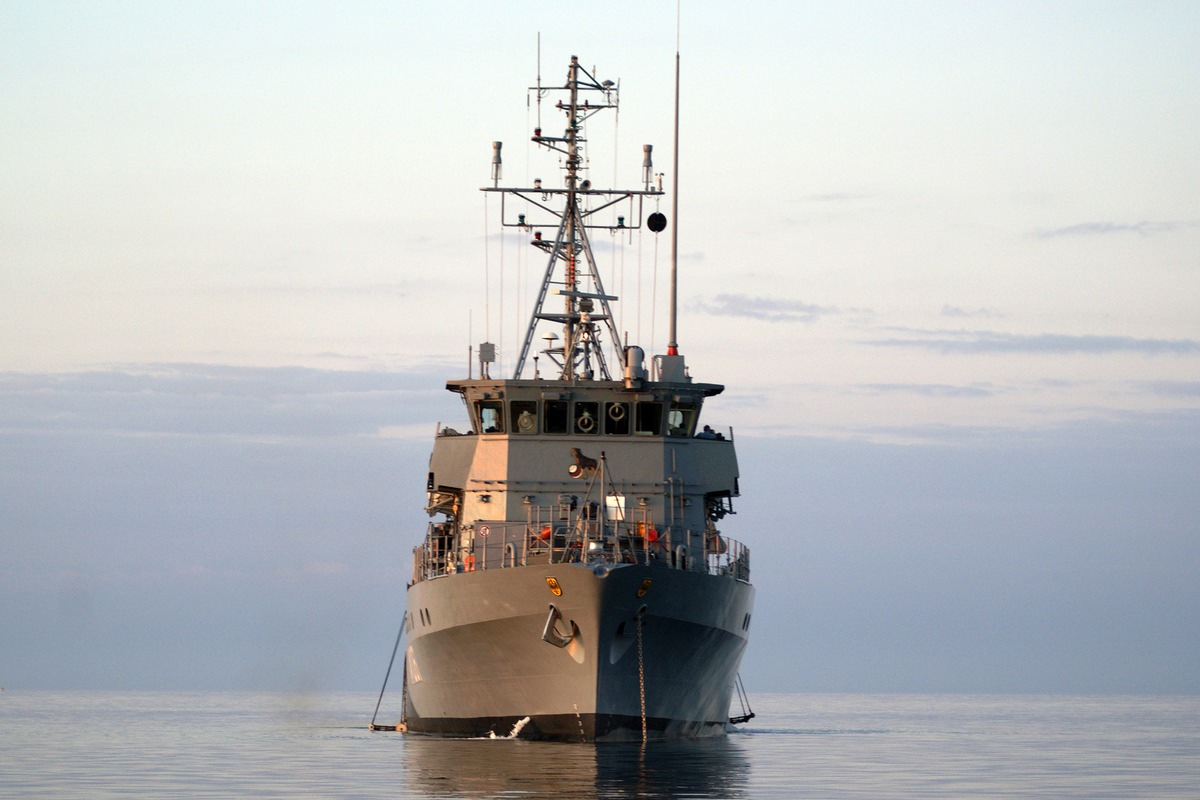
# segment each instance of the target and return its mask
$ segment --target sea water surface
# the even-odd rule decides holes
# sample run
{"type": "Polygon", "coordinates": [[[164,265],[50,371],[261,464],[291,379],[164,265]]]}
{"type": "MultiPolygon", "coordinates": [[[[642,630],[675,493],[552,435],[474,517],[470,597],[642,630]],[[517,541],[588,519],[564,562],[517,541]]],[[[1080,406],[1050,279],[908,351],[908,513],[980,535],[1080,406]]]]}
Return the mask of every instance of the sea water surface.
{"type": "MultiPolygon", "coordinates": [[[[646,745],[548,743],[506,739],[444,740],[368,730],[376,697],[365,693],[330,694],[32,692],[0,691],[0,798],[162,798],[873,798],[1200,798],[1200,696],[752,695],[756,718],[727,737],[708,741],[646,745]]],[[[379,721],[389,723],[386,697],[379,721]]]]}

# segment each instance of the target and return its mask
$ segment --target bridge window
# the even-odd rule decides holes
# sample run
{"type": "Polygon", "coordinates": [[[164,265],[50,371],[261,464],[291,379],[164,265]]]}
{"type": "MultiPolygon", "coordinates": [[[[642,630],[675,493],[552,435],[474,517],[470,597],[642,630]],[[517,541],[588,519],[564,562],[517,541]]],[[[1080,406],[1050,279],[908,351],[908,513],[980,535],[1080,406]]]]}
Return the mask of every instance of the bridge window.
{"type": "Polygon", "coordinates": [[[697,410],[694,404],[673,404],[669,413],[668,421],[669,435],[674,436],[690,436],[695,423],[697,410]]]}
{"type": "Polygon", "coordinates": [[[576,402],[574,413],[574,429],[576,433],[587,434],[594,434],[599,432],[600,422],[598,408],[599,404],[595,402],[576,402]]]}
{"type": "Polygon", "coordinates": [[[629,403],[621,402],[607,402],[605,406],[605,432],[610,435],[628,435],[631,429],[631,415],[629,403]]]}
{"type": "Polygon", "coordinates": [[[537,433],[537,401],[519,401],[515,400],[510,402],[510,429],[514,432],[520,434],[532,434],[537,433]]]}
{"type": "Polygon", "coordinates": [[[635,433],[639,435],[661,435],[662,423],[662,404],[657,402],[643,402],[636,405],[635,433]]]}
{"type": "Polygon", "coordinates": [[[480,433],[504,433],[503,401],[477,401],[476,406],[480,433]]]}
{"type": "Polygon", "coordinates": [[[564,434],[568,432],[568,402],[564,400],[544,400],[543,409],[544,414],[543,423],[544,432],[552,434],[564,434]]]}

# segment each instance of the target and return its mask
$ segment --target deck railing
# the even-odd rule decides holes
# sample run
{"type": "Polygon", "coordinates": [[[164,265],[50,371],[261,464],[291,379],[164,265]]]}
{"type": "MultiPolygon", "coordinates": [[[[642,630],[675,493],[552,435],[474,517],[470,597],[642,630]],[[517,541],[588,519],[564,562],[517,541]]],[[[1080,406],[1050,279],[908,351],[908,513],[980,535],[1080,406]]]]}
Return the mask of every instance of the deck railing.
{"type": "Polygon", "coordinates": [[[501,569],[540,564],[579,563],[591,565],[642,564],[697,571],[748,581],[750,574],[750,549],[739,541],[724,536],[683,531],[673,535],[670,530],[659,532],[644,523],[580,521],[573,523],[488,522],[473,526],[474,537],[463,537],[464,546],[459,546],[447,523],[431,523],[425,540],[414,549],[414,582],[478,570],[501,569]]]}

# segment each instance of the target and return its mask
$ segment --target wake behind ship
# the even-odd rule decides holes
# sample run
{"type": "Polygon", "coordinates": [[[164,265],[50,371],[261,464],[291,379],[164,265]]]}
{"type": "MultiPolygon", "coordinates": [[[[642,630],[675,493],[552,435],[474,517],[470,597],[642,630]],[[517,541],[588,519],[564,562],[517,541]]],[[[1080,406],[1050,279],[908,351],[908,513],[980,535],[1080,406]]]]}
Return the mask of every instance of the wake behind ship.
{"type": "Polygon", "coordinates": [[[429,465],[427,510],[433,520],[413,555],[413,573],[406,600],[402,731],[459,736],[511,735],[568,740],[683,738],[725,733],[737,671],[748,640],[753,600],[748,548],[717,530],[740,490],[732,429],[718,432],[700,422],[704,400],[724,390],[719,384],[693,382],[675,340],[674,264],[668,353],[649,358],[620,336],[588,236],[598,230],[620,238],[663,232],[667,218],[653,208],[663,193],[645,145],[641,189],[597,189],[587,177],[584,129],[589,117],[618,108],[617,84],[598,81],[572,57],[564,86],[535,86],[540,119],[531,141],[558,154],[563,186],[500,187],[501,144],[495,142],[491,191],[500,195],[501,226],[518,231],[548,262],[512,378],[491,378],[496,348],[488,342],[478,346],[479,376],[449,381],[446,388],[462,396],[470,428],[439,427],[429,465]],[[544,135],[540,126],[541,103],[548,99],[567,122],[561,136],[544,135]],[[539,330],[546,331],[530,377],[523,377],[539,330]]]}

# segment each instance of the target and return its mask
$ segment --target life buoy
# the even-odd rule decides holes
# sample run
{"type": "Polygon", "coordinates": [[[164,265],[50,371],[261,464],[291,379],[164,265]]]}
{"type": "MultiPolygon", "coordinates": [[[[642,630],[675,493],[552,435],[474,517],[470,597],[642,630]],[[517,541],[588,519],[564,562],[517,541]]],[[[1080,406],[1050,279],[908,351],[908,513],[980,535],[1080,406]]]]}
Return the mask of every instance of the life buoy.
{"type": "Polygon", "coordinates": [[[577,420],[576,425],[578,430],[585,433],[591,432],[595,426],[595,420],[589,412],[585,411],[577,420]]]}
{"type": "Polygon", "coordinates": [[[614,403],[609,406],[608,415],[613,421],[620,421],[626,417],[626,409],[624,403],[614,403]]]}

